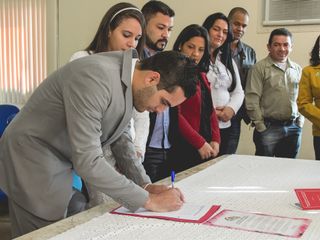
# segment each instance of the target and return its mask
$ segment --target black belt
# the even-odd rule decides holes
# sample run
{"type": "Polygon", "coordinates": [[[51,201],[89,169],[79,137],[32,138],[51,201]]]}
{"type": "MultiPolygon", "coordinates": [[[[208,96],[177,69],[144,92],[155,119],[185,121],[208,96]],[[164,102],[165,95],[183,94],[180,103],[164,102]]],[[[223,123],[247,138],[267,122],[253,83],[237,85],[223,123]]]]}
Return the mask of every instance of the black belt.
{"type": "Polygon", "coordinates": [[[297,118],[293,119],[285,120],[278,120],[270,118],[265,118],[264,121],[265,123],[269,123],[275,125],[285,126],[289,126],[297,122],[297,118]]]}

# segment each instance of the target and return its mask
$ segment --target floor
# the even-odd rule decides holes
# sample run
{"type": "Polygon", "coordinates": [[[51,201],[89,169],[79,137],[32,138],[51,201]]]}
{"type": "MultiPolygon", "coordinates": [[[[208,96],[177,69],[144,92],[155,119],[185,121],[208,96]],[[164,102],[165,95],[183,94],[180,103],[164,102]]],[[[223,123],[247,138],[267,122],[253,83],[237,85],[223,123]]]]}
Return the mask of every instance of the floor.
{"type": "Polygon", "coordinates": [[[1,200],[0,203],[0,240],[7,240],[11,239],[10,224],[8,213],[8,208],[7,203],[5,200],[1,200]]]}

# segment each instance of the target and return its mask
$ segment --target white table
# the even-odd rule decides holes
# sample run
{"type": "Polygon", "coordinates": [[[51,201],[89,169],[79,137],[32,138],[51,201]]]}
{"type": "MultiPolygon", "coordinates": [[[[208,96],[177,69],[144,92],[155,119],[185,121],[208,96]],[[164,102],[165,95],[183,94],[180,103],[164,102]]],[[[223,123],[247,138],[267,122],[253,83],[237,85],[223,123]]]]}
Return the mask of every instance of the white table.
{"type": "MultiPolygon", "coordinates": [[[[304,211],[293,205],[298,202],[294,189],[299,188],[320,188],[320,161],[273,158],[239,155],[231,155],[211,166],[192,175],[176,183],[176,184],[185,194],[187,201],[204,204],[221,205],[221,209],[227,209],[250,212],[258,212],[273,215],[297,218],[307,218],[313,220],[302,237],[297,239],[320,239],[320,211],[304,211]]],[[[235,239],[239,240],[244,239],[260,240],[267,239],[295,239],[274,235],[266,234],[195,224],[174,222],[155,219],[148,219],[115,215],[104,213],[100,216],[92,219],[85,223],[78,225],[65,232],[52,238],[52,240],[73,239],[81,240],[96,239],[181,239],[235,239]]],[[[19,239],[45,239],[33,234],[19,239]]],[[[62,222],[70,224],[70,220],[67,219],[55,224],[57,229],[62,222]]],[[[41,228],[42,237],[46,236],[41,228]]],[[[75,216],[74,221],[79,217],[75,216]]]]}

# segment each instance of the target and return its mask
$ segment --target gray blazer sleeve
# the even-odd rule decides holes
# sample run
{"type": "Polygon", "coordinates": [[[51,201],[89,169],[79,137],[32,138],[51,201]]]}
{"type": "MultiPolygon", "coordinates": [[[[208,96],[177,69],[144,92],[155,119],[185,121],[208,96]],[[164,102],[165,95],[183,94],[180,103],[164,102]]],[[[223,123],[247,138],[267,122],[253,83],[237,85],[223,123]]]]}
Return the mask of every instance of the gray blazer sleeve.
{"type": "Polygon", "coordinates": [[[138,185],[142,186],[148,183],[152,183],[149,177],[146,173],[144,168],[141,162],[137,156],[130,132],[130,124],[128,126],[122,135],[115,142],[111,144],[111,149],[116,159],[116,163],[119,170],[122,173],[128,178],[135,182],[138,185]]]}
{"type": "MultiPolygon", "coordinates": [[[[90,72],[86,72],[86,77],[80,74],[75,76],[76,80],[66,84],[63,94],[66,116],[66,121],[71,148],[72,163],[76,171],[84,180],[111,197],[118,202],[131,210],[135,210],[144,205],[148,197],[148,192],[138,186],[121,174],[116,171],[112,166],[107,163],[103,156],[100,139],[102,132],[101,120],[106,112],[109,104],[112,100],[112,92],[110,81],[116,80],[109,77],[111,73],[104,72],[103,67],[99,66],[95,67],[91,66],[90,72]]],[[[115,111],[110,117],[118,117],[115,111]]]]}

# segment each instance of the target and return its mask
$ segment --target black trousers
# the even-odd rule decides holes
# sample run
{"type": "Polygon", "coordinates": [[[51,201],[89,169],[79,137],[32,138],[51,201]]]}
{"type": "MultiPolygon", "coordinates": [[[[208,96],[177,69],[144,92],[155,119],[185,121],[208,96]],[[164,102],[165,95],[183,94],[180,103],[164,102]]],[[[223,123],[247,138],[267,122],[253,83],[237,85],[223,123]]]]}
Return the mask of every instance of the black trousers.
{"type": "Polygon", "coordinates": [[[171,149],[162,149],[147,147],[143,164],[147,174],[150,178],[152,182],[155,182],[161,179],[168,177],[171,173],[170,165],[169,162],[168,157],[170,150],[171,149]]]}

